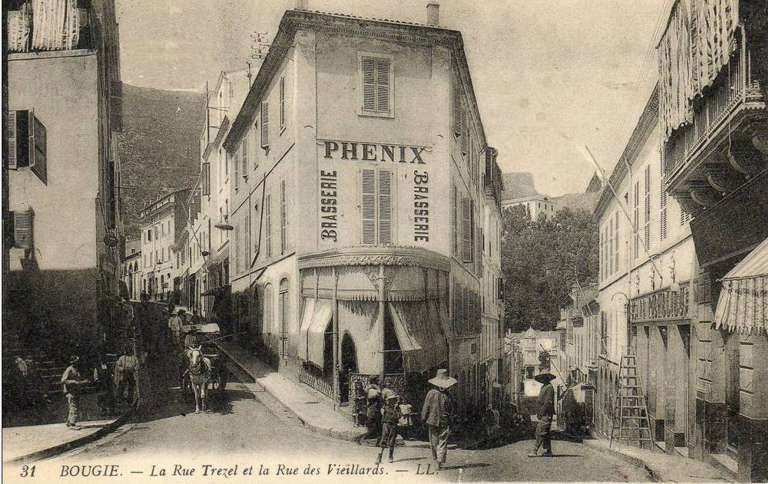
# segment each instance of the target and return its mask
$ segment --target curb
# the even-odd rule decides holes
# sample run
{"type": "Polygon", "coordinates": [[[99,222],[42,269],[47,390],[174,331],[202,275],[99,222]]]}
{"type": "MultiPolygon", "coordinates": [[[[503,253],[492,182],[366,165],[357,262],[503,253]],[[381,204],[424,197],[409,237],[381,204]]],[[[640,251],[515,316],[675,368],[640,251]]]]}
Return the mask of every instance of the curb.
{"type": "Polygon", "coordinates": [[[583,445],[595,450],[603,452],[607,452],[623,460],[628,463],[640,468],[647,472],[651,481],[654,482],[663,482],[664,480],[661,476],[644,461],[639,458],[625,454],[617,450],[611,448],[607,448],[593,444],[594,439],[583,439],[583,445]]]}
{"type": "Polygon", "coordinates": [[[45,449],[15,458],[3,463],[6,464],[25,464],[55,456],[97,440],[113,432],[128,421],[136,413],[136,407],[135,406],[112,422],[93,433],[56,446],[45,449]]]}
{"type": "MultiPolygon", "coordinates": [[[[302,424],[302,426],[316,433],[339,440],[355,442],[367,432],[362,430],[358,432],[340,431],[329,428],[320,427],[309,422],[292,408],[282,402],[283,401],[275,395],[268,384],[265,385],[259,378],[256,378],[248,372],[246,368],[236,360],[223,348],[220,345],[219,348],[227,355],[228,359],[244,373],[250,377],[253,381],[252,383],[256,383],[262,387],[265,391],[302,424]]],[[[252,391],[250,392],[258,399],[259,395],[252,391]]]]}

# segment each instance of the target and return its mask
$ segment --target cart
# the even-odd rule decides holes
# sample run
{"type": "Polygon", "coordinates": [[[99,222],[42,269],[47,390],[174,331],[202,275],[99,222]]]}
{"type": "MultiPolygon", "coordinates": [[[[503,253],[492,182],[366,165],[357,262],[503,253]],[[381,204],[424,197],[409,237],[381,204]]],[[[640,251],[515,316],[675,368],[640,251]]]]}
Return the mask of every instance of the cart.
{"type": "MultiPolygon", "coordinates": [[[[222,395],[225,390],[229,375],[225,362],[226,356],[221,352],[216,344],[216,340],[222,336],[218,324],[214,323],[188,325],[182,326],[182,332],[184,336],[185,346],[194,346],[201,345],[203,356],[209,359],[211,363],[211,374],[208,384],[214,394],[222,395]]],[[[187,399],[193,398],[192,384],[189,375],[187,371],[182,371],[180,385],[183,395],[187,399]]]]}

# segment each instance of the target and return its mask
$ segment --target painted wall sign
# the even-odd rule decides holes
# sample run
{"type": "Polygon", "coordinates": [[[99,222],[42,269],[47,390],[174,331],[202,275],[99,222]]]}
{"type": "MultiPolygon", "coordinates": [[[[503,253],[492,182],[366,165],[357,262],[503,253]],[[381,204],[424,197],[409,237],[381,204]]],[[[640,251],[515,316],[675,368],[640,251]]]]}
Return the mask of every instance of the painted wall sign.
{"type": "Polygon", "coordinates": [[[414,239],[415,242],[429,242],[430,217],[429,196],[429,176],[427,171],[423,170],[414,170],[413,175],[413,179],[414,211],[413,209],[414,239]]]}
{"type": "Polygon", "coordinates": [[[391,144],[368,143],[330,140],[323,141],[325,159],[335,159],[355,161],[371,161],[401,163],[423,164],[427,164],[424,158],[427,148],[423,146],[414,146],[391,144]]]}
{"type": "Polygon", "coordinates": [[[320,188],[320,236],[322,240],[330,240],[336,243],[338,235],[338,191],[337,172],[334,170],[327,171],[321,169],[319,178],[320,188]]]}
{"type": "Polygon", "coordinates": [[[638,297],[631,300],[630,307],[631,320],[633,323],[654,322],[685,319],[690,319],[689,308],[689,303],[690,295],[689,284],[680,285],[679,291],[672,291],[668,288],[638,297]]]}

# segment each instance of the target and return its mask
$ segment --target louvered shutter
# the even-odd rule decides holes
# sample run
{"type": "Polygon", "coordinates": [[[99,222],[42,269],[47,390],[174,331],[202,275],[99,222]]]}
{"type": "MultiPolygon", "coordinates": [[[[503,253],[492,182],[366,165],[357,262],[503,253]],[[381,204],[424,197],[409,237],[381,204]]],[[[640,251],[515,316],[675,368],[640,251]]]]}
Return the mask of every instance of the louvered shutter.
{"type": "Polygon", "coordinates": [[[454,133],[456,137],[461,136],[463,127],[462,129],[463,122],[462,118],[461,97],[461,89],[459,85],[459,81],[456,79],[454,88],[453,105],[454,133]]]}
{"type": "Polygon", "coordinates": [[[201,194],[204,196],[210,196],[210,162],[206,162],[202,164],[201,175],[201,189],[202,187],[201,194]]]}
{"type": "Polygon", "coordinates": [[[265,204],[264,211],[265,209],[266,228],[265,235],[266,241],[267,257],[271,257],[272,253],[272,235],[271,212],[271,194],[268,194],[265,199],[265,204]]]}
{"type": "Polygon", "coordinates": [[[247,169],[248,165],[248,134],[247,131],[243,138],[242,145],[242,175],[247,178],[248,173],[247,169]]]}
{"type": "Polygon", "coordinates": [[[472,262],[472,237],[471,214],[471,200],[467,197],[462,200],[462,236],[463,240],[462,249],[462,258],[464,262],[472,262]]]}
{"type": "Polygon", "coordinates": [[[379,113],[390,113],[390,61],[387,59],[376,59],[376,82],[377,86],[376,93],[377,102],[376,111],[379,113]]]}
{"type": "Polygon", "coordinates": [[[281,228],[281,254],[284,254],[286,252],[287,244],[287,222],[286,199],[286,187],[285,180],[281,180],[280,193],[280,206],[281,228]]]}
{"type": "Polygon", "coordinates": [[[268,102],[261,102],[261,145],[264,149],[269,146],[269,113],[268,102]]]}
{"type": "Polygon", "coordinates": [[[17,123],[16,121],[17,115],[16,111],[10,111],[9,114],[7,128],[8,131],[7,136],[7,151],[8,169],[17,169],[17,123]]]}
{"type": "Polygon", "coordinates": [[[459,238],[458,213],[459,209],[458,204],[457,190],[455,185],[452,185],[451,203],[452,243],[453,253],[454,257],[459,258],[459,238]]]}
{"type": "Polygon", "coordinates": [[[34,213],[32,209],[24,211],[18,211],[14,212],[14,246],[18,248],[29,249],[33,249],[33,225],[34,213]]]}
{"type": "Polygon", "coordinates": [[[361,64],[363,87],[363,105],[362,107],[363,111],[372,112],[376,112],[376,91],[375,68],[375,62],[373,58],[367,57],[363,57],[361,60],[361,64]]]}
{"type": "Polygon", "coordinates": [[[378,243],[381,245],[392,244],[392,172],[384,170],[380,170],[379,175],[378,218],[378,243]]]}
{"type": "Polygon", "coordinates": [[[281,77],[279,86],[280,108],[279,117],[280,115],[280,126],[281,128],[285,127],[285,77],[281,77]]]}
{"type": "Polygon", "coordinates": [[[363,169],[361,172],[361,193],[362,197],[361,201],[362,209],[362,243],[372,245],[376,243],[376,195],[375,170],[369,169],[363,169]]]}

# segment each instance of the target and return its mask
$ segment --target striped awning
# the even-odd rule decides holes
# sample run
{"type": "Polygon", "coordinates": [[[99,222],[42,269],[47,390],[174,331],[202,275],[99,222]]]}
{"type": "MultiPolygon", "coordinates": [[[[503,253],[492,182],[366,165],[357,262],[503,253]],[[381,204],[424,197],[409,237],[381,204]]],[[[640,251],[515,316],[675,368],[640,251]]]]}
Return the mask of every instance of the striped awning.
{"type": "Polygon", "coordinates": [[[759,333],[768,331],[768,239],[766,239],[729,272],[722,280],[722,287],[715,315],[715,324],[717,328],[724,328],[730,331],[749,334],[754,332],[759,333]]]}

